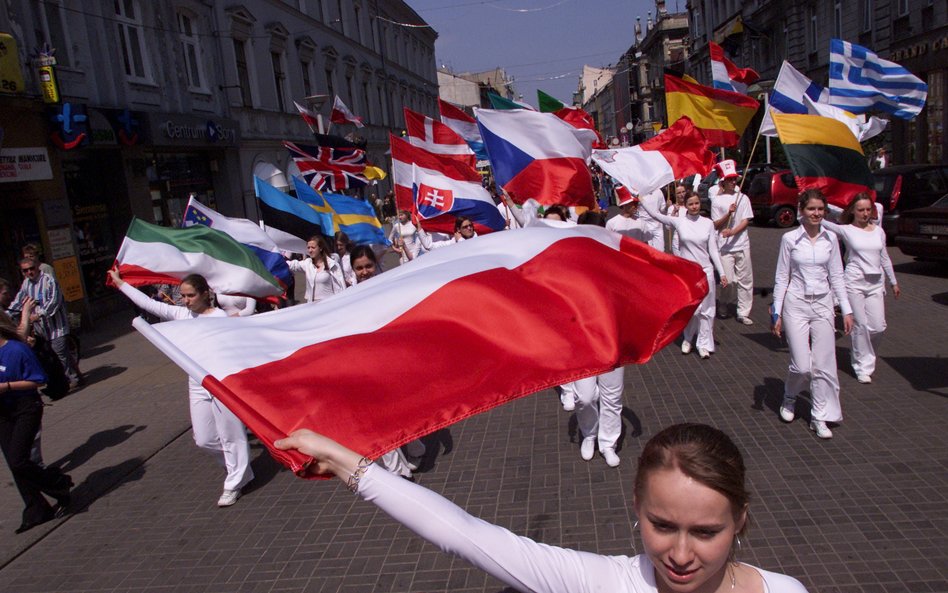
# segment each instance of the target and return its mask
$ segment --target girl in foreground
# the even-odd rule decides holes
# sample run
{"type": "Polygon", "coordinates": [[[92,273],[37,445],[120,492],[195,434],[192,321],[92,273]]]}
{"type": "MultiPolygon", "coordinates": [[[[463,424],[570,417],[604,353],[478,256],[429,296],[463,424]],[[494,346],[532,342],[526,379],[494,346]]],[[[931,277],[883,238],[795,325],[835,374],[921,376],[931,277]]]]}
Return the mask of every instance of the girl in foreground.
{"type": "Polygon", "coordinates": [[[330,473],[346,482],[348,487],[445,552],[455,554],[519,591],[576,593],[598,591],[614,593],[649,592],[707,593],[730,591],[736,593],[805,593],[805,588],[793,578],[737,562],[733,554],[746,527],[749,495],[744,484],[745,467],[739,450],[723,432],[705,425],[681,424],[667,428],[648,441],[640,457],[632,502],[646,553],[632,557],[599,555],[540,544],[474,517],[432,491],[389,474],[352,450],[304,428],[274,443],[281,450],[295,449],[315,459],[308,469],[313,473],[330,473]]]}

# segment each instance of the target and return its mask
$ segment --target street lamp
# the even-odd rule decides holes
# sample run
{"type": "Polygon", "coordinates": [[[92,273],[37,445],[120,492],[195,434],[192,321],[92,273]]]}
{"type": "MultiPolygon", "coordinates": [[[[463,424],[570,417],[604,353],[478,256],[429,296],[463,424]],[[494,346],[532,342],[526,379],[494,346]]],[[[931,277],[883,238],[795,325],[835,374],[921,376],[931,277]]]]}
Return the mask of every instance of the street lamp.
{"type": "Polygon", "coordinates": [[[312,110],[316,113],[318,134],[325,134],[325,129],[322,116],[320,112],[322,108],[330,98],[329,95],[318,94],[304,97],[304,100],[311,106],[312,110]]]}

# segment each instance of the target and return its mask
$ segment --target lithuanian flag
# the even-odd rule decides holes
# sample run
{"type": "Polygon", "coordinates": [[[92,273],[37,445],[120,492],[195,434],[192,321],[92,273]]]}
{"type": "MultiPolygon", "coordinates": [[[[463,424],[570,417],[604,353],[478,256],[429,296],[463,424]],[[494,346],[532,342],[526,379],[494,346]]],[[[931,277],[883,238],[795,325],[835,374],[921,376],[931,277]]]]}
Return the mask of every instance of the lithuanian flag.
{"type": "Polygon", "coordinates": [[[844,208],[855,194],[862,192],[873,194],[871,173],[859,142],[847,125],[835,119],[817,115],[783,114],[770,111],[780,139],[800,189],[819,189],[831,204],[844,208]]]}
{"type": "Polygon", "coordinates": [[[683,116],[689,117],[697,128],[701,130],[711,146],[729,147],[737,145],[742,134],[756,112],[759,105],[756,100],[743,94],[717,89],[694,83],[666,74],[665,78],[666,106],[668,121],[673,123],[683,116]]]}

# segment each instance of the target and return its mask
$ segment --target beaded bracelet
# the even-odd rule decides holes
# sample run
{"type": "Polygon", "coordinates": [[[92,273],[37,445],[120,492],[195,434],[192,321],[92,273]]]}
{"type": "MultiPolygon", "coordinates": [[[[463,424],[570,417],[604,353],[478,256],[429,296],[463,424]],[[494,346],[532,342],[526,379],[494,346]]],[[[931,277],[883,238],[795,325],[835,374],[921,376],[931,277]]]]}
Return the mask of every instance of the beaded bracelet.
{"type": "Polygon", "coordinates": [[[373,462],[373,461],[363,456],[358,462],[356,467],[350,475],[347,481],[346,486],[349,491],[353,493],[357,492],[359,483],[365,472],[373,462]]]}

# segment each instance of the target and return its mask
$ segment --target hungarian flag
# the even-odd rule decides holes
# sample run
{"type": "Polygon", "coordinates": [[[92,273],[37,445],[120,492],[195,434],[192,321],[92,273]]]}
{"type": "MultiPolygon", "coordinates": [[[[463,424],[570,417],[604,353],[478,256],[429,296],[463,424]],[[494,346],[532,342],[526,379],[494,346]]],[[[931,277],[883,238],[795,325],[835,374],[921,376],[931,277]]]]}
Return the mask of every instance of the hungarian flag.
{"type": "Polygon", "coordinates": [[[351,123],[360,128],[365,127],[361,117],[354,115],[338,96],[334,96],[334,102],[331,113],[330,119],[332,123],[341,124],[351,123]]]}
{"type": "Polygon", "coordinates": [[[196,272],[204,276],[212,290],[217,293],[249,296],[259,298],[282,295],[283,289],[275,277],[252,251],[226,234],[203,225],[197,225],[180,229],[157,226],[135,218],[131,223],[114,262],[124,280],[134,286],[157,284],[179,284],[185,276],[196,272]]]}
{"type": "Polygon", "coordinates": [[[861,192],[867,192],[874,197],[872,176],[860,144],[847,125],[835,119],[816,115],[782,114],[773,111],[771,115],[792,170],[800,189],[820,189],[830,204],[845,209],[852,197],[861,192]]]}
{"type": "Polygon", "coordinates": [[[542,224],[512,232],[495,233],[433,252],[313,305],[288,308],[249,318],[202,318],[149,325],[141,318],[133,323],[138,330],[233,412],[258,436],[275,458],[299,474],[312,460],[298,452],[274,450],[273,442],[300,428],[311,428],[372,459],[407,442],[520,397],[631,363],[643,363],[678,336],[709,289],[704,271],[696,264],[652,249],[646,245],[590,224],[570,227],[542,224]],[[353,352],[364,362],[353,365],[353,352]]]}
{"type": "Polygon", "coordinates": [[[647,194],[673,181],[696,173],[705,176],[716,162],[706,139],[688,117],[682,117],[665,131],[643,143],[632,147],[606,150],[593,150],[592,157],[604,172],[641,195],[647,194]]]}
{"type": "Polygon", "coordinates": [[[689,117],[697,128],[699,128],[712,146],[725,147],[736,146],[745,129],[753,117],[759,105],[756,100],[740,93],[716,89],[702,85],[688,82],[680,78],[666,74],[664,78],[668,121],[673,122],[684,116],[689,117]]]}

